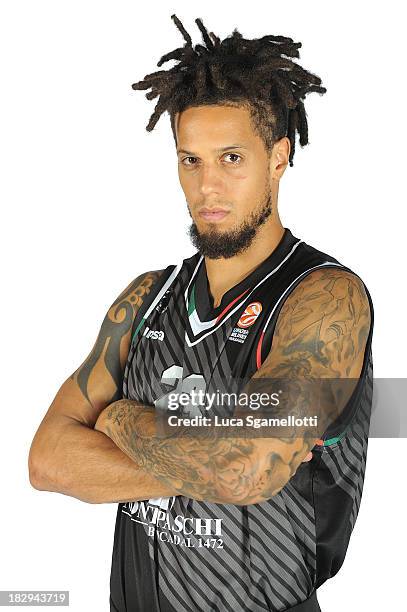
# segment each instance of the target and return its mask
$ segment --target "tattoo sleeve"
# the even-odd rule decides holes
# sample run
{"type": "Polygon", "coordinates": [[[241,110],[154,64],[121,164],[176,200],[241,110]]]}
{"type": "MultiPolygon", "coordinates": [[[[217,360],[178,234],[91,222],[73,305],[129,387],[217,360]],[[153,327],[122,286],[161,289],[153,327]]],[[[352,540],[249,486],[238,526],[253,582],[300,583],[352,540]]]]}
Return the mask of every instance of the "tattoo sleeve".
{"type": "Polygon", "coordinates": [[[206,437],[190,435],[189,427],[179,428],[173,436],[161,437],[156,436],[156,415],[154,407],[144,406],[135,401],[122,399],[105,409],[99,418],[95,427],[110,437],[137,465],[174,489],[174,494],[179,494],[201,500],[205,500],[217,503],[243,503],[243,500],[254,499],[260,487],[264,457],[253,441],[244,438],[245,432],[241,432],[242,437],[224,438],[210,428],[206,437]]]}
{"type": "Polygon", "coordinates": [[[309,274],[288,296],[278,316],[270,353],[244,389],[247,394],[264,386],[264,392],[274,378],[282,387],[284,400],[272,414],[311,414],[318,402],[320,406],[317,431],[299,433],[293,430],[288,434],[254,438],[247,434],[247,428],[233,428],[233,437],[219,435],[212,426],[204,437],[188,435],[188,427],[176,431],[171,437],[157,437],[155,408],[123,399],[112,404],[101,415],[96,426],[107,435],[140,467],[174,488],[174,493],[212,502],[245,505],[265,501],[280,491],[294,474],[305,457],[333,419],[345,406],[353,389],[351,386],[348,395],[334,394],[328,386],[313,384],[324,379],[353,378],[356,383],[361,371],[366,343],[370,327],[370,308],[363,284],[355,275],[336,269],[322,269],[309,274]]]}

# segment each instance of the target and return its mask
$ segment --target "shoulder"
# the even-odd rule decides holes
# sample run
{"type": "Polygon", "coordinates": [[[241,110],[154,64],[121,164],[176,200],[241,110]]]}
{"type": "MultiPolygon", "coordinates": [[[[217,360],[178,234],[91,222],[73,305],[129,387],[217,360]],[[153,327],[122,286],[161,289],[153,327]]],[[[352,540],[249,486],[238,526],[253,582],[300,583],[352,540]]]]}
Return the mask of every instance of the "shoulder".
{"type": "Polygon", "coordinates": [[[121,304],[128,303],[132,304],[135,309],[140,305],[144,298],[151,290],[153,286],[157,284],[164,273],[167,269],[160,269],[162,270],[147,271],[141,274],[131,281],[119,295],[112,304],[111,309],[121,304]]]}
{"type": "Polygon", "coordinates": [[[363,361],[363,357],[372,324],[372,315],[368,293],[362,280],[353,272],[339,268],[320,268],[308,273],[286,298],[278,316],[274,333],[270,358],[276,358],[280,364],[283,359],[294,368],[298,367],[317,372],[319,376],[330,375],[348,376],[359,370],[363,361]]]}
{"type": "Polygon", "coordinates": [[[108,309],[103,323],[102,328],[106,326],[110,328],[113,323],[118,332],[121,330],[128,330],[131,328],[138,311],[149,298],[150,294],[158,287],[167,269],[147,271],[134,278],[120,293],[108,309]]]}
{"type": "Polygon", "coordinates": [[[347,269],[331,267],[322,267],[308,273],[296,286],[286,298],[277,320],[277,329],[290,324],[290,327],[303,326],[313,321],[320,320],[322,325],[322,318],[329,320],[336,318],[341,322],[340,327],[345,331],[351,325],[367,324],[370,320],[370,301],[365,284],[359,276],[347,269]]]}
{"type": "Polygon", "coordinates": [[[364,303],[365,305],[369,305],[369,298],[367,289],[365,284],[359,276],[347,268],[341,267],[331,267],[323,266],[307,273],[298,283],[285,300],[285,304],[292,307],[301,302],[305,302],[309,304],[319,305],[323,307],[330,303],[340,300],[364,303]]]}

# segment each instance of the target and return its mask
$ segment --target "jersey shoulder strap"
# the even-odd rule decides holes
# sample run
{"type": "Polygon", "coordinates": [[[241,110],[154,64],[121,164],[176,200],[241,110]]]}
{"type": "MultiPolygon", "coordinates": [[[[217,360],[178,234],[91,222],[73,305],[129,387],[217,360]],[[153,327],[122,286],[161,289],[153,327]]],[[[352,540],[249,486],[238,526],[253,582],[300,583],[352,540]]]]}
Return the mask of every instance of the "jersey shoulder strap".
{"type": "Polygon", "coordinates": [[[173,264],[166,267],[160,276],[151,288],[150,292],[145,297],[133,320],[131,336],[132,341],[142,323],[147,317],[151,311],[157,304],[174,278],[179,268],[179,266],[173,264]]]}
{"type": "Polygon", "coordinates": [[[133,321],[131,333],[131,338],[129,350],[123,374],[122,387],[122,397],[128,398],[128,380],[130,368],[137,344],[135,341],[139,330],[150,313],[155,307],[164,295],[167,289],[179,272],[180,266],[174,265],[169,265],[164,270],[160,276],[151,288],[150,293],[146,296],[136,314],[133,321]]]}

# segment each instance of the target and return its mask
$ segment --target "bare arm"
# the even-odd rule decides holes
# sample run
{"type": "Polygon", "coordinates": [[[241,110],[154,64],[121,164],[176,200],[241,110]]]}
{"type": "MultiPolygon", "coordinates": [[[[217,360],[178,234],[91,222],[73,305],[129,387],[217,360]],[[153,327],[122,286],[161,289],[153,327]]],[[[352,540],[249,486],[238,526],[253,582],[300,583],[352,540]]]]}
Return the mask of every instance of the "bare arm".
{"type": "Polygon", "coordinates": [[[339,270],[319,270],[312,273],[297,286],[287,299],[278,317],[271,352],[245,389],[248,394],[263,379],[267,385],[271,379],[278,379],[281,385],[286,380],[287,401],[280,407],[283,414],[312,414],[316,402],[323,402],[323,410],[319,412],[318,430],[312,435],[308,432],[283,437],[249,438],[246,429],[235,429],[236,437],[220,437],[212,427],[206,439],[189,437],[184,430],[166,438],[156,437],[155,409],[124,399],[114,403],[101,413],[95,427],[108,436],[140,467],[155,474],[156,478],[175,489],[180,494],[217,503],[232,503],[242,505],[264,501],[279,492],[294,474],[334,418],[344,407],[353,389],[350,384],[348,396],[339,399],[331,394],[320,396],[318,385],[299,385],[299,393],[293,398],[291,391],[295,381],[317,381],[322,379],[352,378],[356,384],[362,368],[365,347],[370,325],[370,308],[363,285],[357,277],[339,270]]]}
{"type": "MultiPolygon", "coordinates": [[[[237,481],[233,472],[232,459],[240,458],[245,463],[244,470],[248,479],[252,473],[257,480],[257,474],[264,466],[264,457],[259,446],[254,441],[245,439],[246,431],[242,430],[238,434],[242,437],[225,438],[215,429],[209,430],[206,438],[189,435],[188,427],[180,428],[170,437],[161,437],[156,435],[156,411],[154,407],[143,405],[135,401],[123,399],[114,403],[101,413],[95,426],[97,430],[109,436],[136,465],[148,473],[153,473],[160,482],[173,489],[172,495],[184,495],[197,500],[204,500],[216,503],[245,503],[246,491],[237,481]]],[[[251,491],[254,496],[255,483],[251,483],[251,491]]]]}
{"type": "Polygon", "coordinates": [[[94,346],[86,360],[62,385],[42,421],[33,439],[28,458],[29,476],[32,486],[38,489],[63,493],[90,503],[117,502],[173,494],[172,487],[156,480],[153,475],[139,468],[106,436],[93,428],[102,409],[121,397],[122,376],[129,349],[132,324],[136,313],[162,271],[154,271],[141,275],[132,282],[113,303],[107,313],[94,346]]]}

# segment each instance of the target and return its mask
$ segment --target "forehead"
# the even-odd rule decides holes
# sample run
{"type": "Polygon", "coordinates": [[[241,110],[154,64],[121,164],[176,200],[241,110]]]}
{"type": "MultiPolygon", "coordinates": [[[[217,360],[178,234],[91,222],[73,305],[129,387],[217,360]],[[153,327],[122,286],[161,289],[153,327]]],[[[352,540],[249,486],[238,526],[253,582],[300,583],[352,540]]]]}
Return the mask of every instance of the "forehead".
{"type": "Polygon", "coordinates": [[[241,142],[243,140],[247,142],[256,138],[251,121],[249,108],[245,107],[239,107],[220,105],[206,105],[190,107],[180,113],[175,114],[175,127],[178,144],[186,145],[189,142],[219,141],[220,143],[226,140],[241,142]]]}

